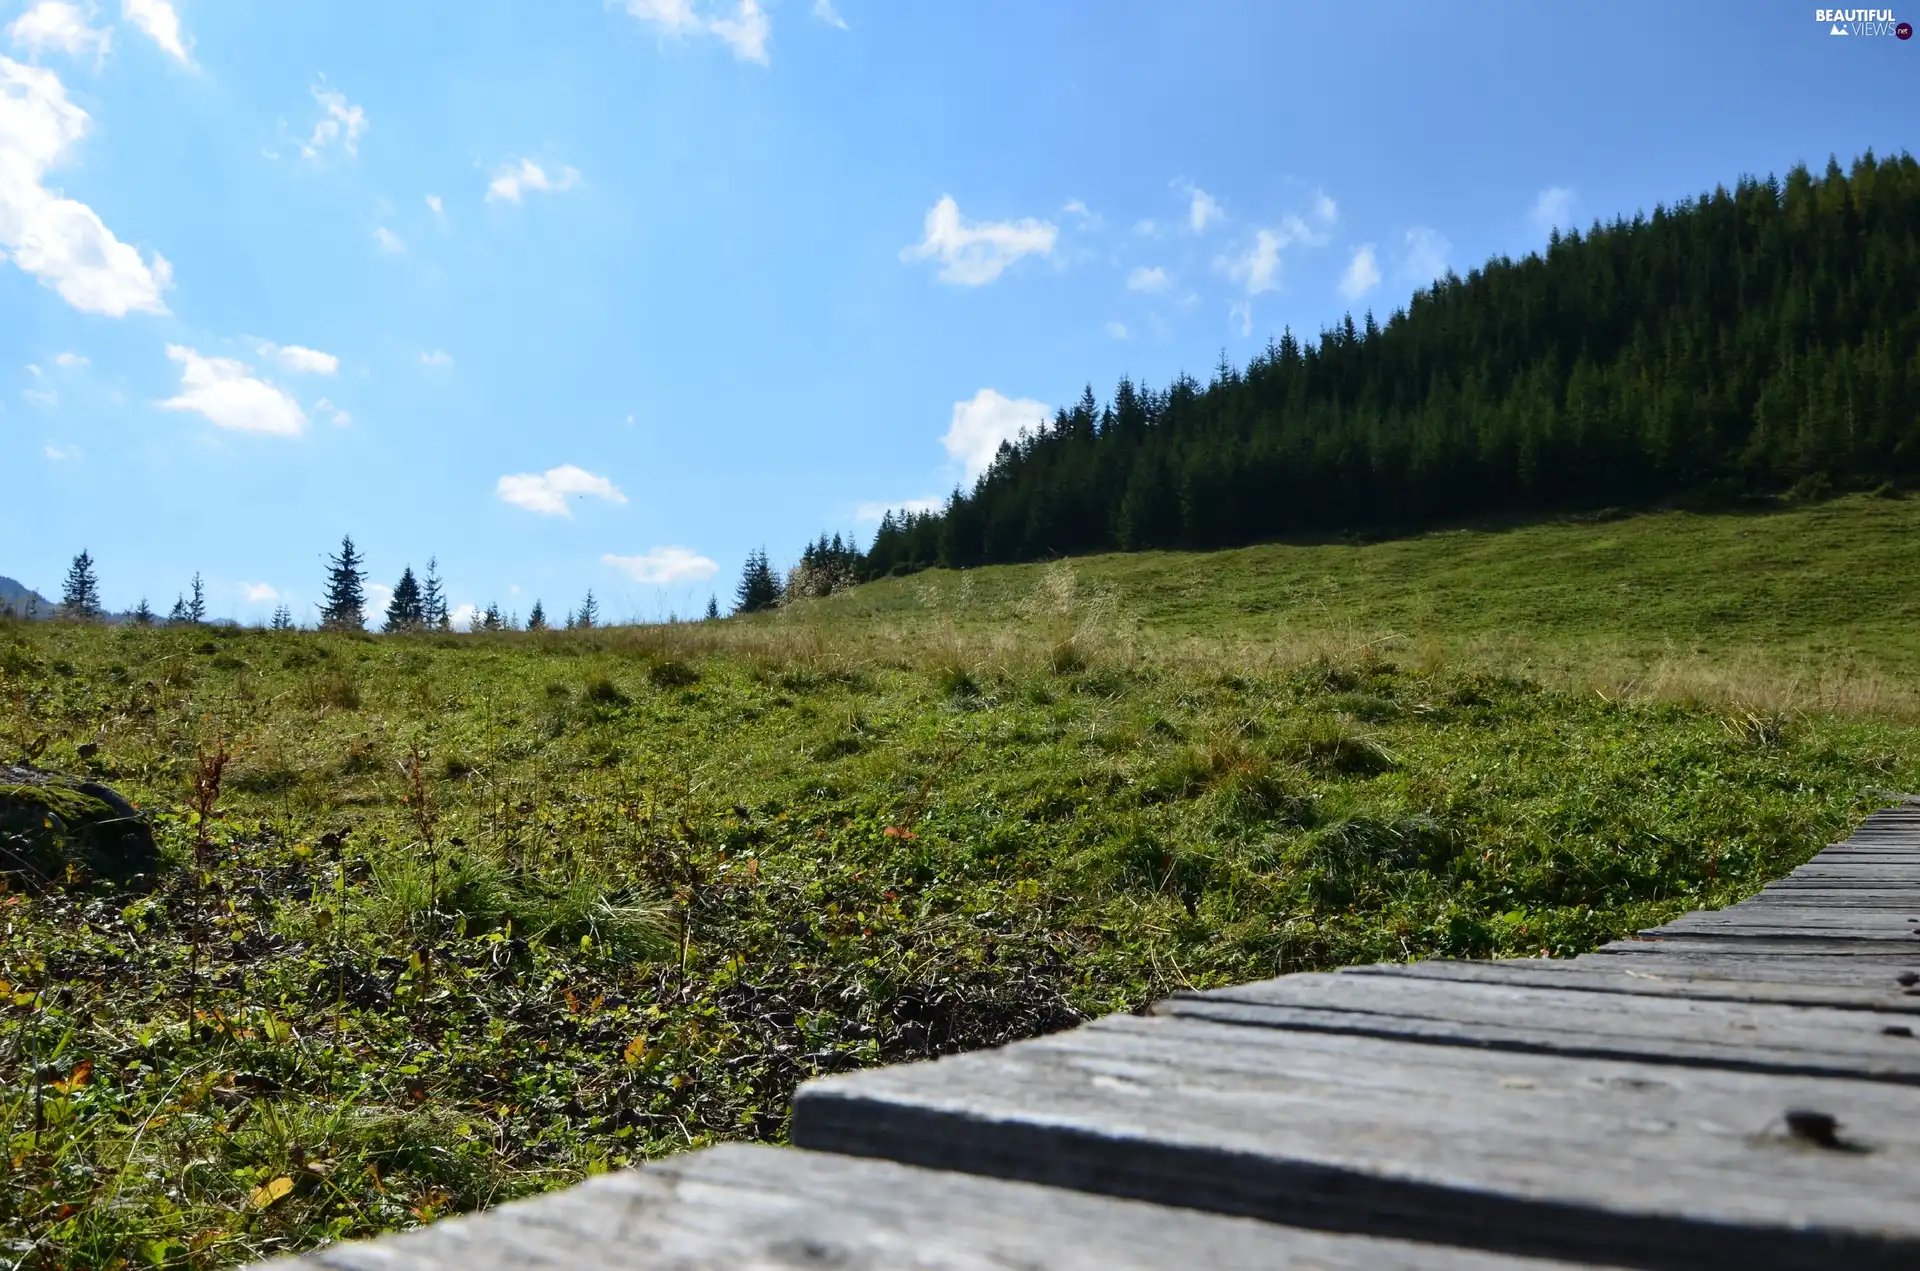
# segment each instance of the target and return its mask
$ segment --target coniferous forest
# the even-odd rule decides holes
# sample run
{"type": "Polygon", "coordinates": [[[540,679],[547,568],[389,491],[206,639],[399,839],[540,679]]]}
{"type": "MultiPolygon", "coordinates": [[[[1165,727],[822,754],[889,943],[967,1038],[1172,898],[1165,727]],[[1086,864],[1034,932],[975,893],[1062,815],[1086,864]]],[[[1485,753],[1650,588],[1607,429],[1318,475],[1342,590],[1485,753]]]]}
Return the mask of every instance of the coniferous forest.
{"type": "Polygon", "coordinates": [[[1544,254],[1494,259],[1462,278],[1449,274],[1381,324],[1369,313],[1305,341],[1288,332],[1239,370],[1224,359],[1207,385],[1183,375],[1161,391],[1122,380],[1104,406],[1089,391],[1039,432],[1003,446],[991,469],[938,512],[886,517],[861,565],[861,577],[1110,550],[1224,547],[1292,534],[1418,525],[1479,514],[1646,503],[1688,495],[1719,499],[1920,479],[1920,166],[1909,154],[1878,160],[1869,152],[1846,171],[1831,160],[1822,176],[1796,166],[1783,181],[1751,179],[1651,213],[1552,238],[1544,254]]]}

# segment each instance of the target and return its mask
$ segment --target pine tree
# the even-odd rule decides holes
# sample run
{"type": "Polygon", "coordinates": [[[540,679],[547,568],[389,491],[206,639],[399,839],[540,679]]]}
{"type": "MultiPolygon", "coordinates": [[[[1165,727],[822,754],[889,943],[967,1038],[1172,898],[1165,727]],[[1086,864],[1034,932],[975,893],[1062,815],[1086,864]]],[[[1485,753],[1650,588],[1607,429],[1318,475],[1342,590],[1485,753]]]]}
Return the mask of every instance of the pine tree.
{"type": "Polygon", "coordinates": [[[385,615],[384,630],[389,633],[397,633],[418,631],[426,625],[425,604],[419,583],[408,564],[395,586],[385,615]]]}
{"type": "Polygon", "coordinates": [[[131,614],[131,621],[138,626],[153,626],[156,621],[156,616],[150,607],[146,598],[142,596],[131,614]]]}
{"type": "Polygon", "coordinates": [[[765,549],[758,549],[749,553],[744,565],[742,577],[736,592],[736,613],[752,613],[770,609],[778,605],[781,599],[781,586],[771,570],[765,549]]]}
{"type": "Polygon", "coordinates": [[[719,619],[720,615],[717,602],[717,596],[711,595],[705,612],[705,619],[711,621],[719,619]]]}
{"type": "Polygon", "coordinates": [[[349,537],[344,535],[339,552],[328,557],[328,577],[321,613],[321,627],[326,630],[358,632],[364,630],[365,579],[364,560],[349,537]]]}
{"type": "Polygon", "coordinates": [[[188,620],[187,604],[184,595],[177,595],[176,600],[169,613],[167,621],[169,625],[184,625],[188,620]]]}
{"type": "Polygon", "coordinates": [[[206,616],[206,604],[204,583],[200,574],[197,570],[191,581],[189,597],[186,607],[186,614],[188,621],[195,625],[204,624],[206,616]]]}
{"type": "Polygon", "coordinates": [[[497,603],[489,603],[482,615],[479,624],[480,629],[487,632],[497,632],[502,630],[504,626],[504,621],[497,603]]]}
{"type": "Polygon", "coordinates": [[[421,594],[421,619],[423,627],[444,632],[450,630],[450,613],[442,582],[437,572],[437,558],[429,558],[421,594]]]}
{"type": "Polygon", "coordinates": [[[62,616],[71,621],[84,622],[97,622],[102,615],[97,574],[90,553],[83,549],[72,561],[64,582],[60,609],[62,616]]]}
{"type": "Polygon", "coordinates": [[[275,631],[289,631],[294,629],[294,624],[290,608],[286,604],[281,604],[274,609],[269,628],[275,631]]]}
{"type": "Polygon", "coordinates": [[[578,611],[573,617],[573,625],[580,629],[590,629],[596,626],[599,615],[599,605],[590,588],[578,611]]]}
{"type": "Polygon", "coordinates": [[[527,619],[526,630],[530,632],[540,632],[548,629],[543,607],[540,601],[536,599],[527,619]]]}

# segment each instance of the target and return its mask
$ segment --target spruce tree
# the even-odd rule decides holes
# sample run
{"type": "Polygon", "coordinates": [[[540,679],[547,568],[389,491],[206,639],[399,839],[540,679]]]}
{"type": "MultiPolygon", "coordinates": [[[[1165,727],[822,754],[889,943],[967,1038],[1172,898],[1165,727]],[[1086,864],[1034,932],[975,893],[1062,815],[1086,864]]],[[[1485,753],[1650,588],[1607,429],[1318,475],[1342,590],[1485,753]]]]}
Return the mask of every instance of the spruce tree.
{"type": "Polygon", "coordinates": [[[581,629],[590,629],[596,626],[599,614],[599,605],[590,588],[574,618],[574,625],[581,629]]]}
{"type": "Polygon", "coordinates": [[[444,632],[450,630],[450,612],[446,599],[443,584],[437,572],[437,558],[429,558],[421,594],[421,624],[428,629],[444,632]]]}
{"type": "Polygon", "coordinates": [[[497,632],[502,630],[504,626],[503,618],[497,603],[489,603],[483,612],[478,625],[481,630],[488,632],[497,632]]]}
{"type": "Polygon", "coordinates": [[[183,625],[188,621],[186,601],[184,595],[177,595],[176,600],[169,613],[167,621],[169,625],[183,625]]]}
{"type": "Polygon", "coordinates": [[[195,625],[203,625],[206,615],[206,605],[204,584],[200,573],[196,571],[191,581],[189,597],[186,607],[186,614],[188,621],[195,625]]]}
{"type": "Polygon", "coordinates": [[[289,631],[293,629],[294,625],[290,608],[286,604],[281,604],[274,610],[270,624],[270,629],[277,631],[289,631]]]}
{"type": "Polygon", "coordinates": [[[711,595],[705,612],[705,619],[709,621],[716,620],[720,617],[717,601],[717,596],[711,595]]]}
{"type": "Polygon", "coordinates": [[[780,583],[774,575],[764,548],[749,553],[744,565],[742,577],[736,592],[736,613],[751,613],[770,609],[778,605],[782,595],[780,583]]]}
{"type": "Polygon", "coordinates": [[[543,607],[540,601],[536,599],[527,619],[526,630],[530,632],[540,632],[548,629],[543,607]]]}
{"type": "Polygon", "coordinates": [[[321,612],[321,627],[326,630],[359,632],[364,630],[365,579],[364,560],[349,536],[343,536],[339,552],[328,557],[328,577],[321,612]]]}
{"type": "Polygon", "coordinates": [[[420,585],[408,565],[394,588],[385,616],[384,629],[389,634],[421,630],[426,624],[424,602],[420,585]]]}
{"type": "Polygon", "coordinates": [[[86,622],[97,622],[102,614],[97,573],[89,551],[83,549],[72,561],[64,582],[60,609],[62,616],[71,621],[86,622]]]}
{"type": "Polygon", "coordinates": [[[131,614],[131,621],[138,626],[153,626],[157,618],[150,607],[146,598],[142,596],[131,614]]]}

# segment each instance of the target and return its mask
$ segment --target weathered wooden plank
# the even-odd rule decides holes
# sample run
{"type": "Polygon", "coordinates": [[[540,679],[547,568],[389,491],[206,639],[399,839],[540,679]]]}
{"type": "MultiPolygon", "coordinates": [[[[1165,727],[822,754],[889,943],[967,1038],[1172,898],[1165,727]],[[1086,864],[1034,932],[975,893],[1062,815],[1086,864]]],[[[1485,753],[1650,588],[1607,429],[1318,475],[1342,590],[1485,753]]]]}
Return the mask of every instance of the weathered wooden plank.
{"type": "Polygon", "coordinates": [[[1920,941],[1920,933],[1915,930],[1916,919],[1904,910],[1782,908],[1778,909],[1735,909],[1689,914],[1641,934],[1680,935],[1726,935],[1811,936],[1883,941],[1920,941]]]}
{"type": "Polygon", "coordinates": [[[1920,1164],[1920,1088],[1454,1048],[1158,1018],[1113,1017],[1079,1029],[993,1051],[821,1079],[799,1091],[791,1133],[800,1145],[1313,1226],[1651,1268],[1904,1268],[1920,1265],[1920,1213],[1911,1185],[1920,1164]]]}
{"type": "Polygon", "coordinates": [[[1390,976],[1418,980],[1450,980],[1523,985],[1583,992],[1815,1006],[1903,1015],[1920,1014],[1920,993],[1908,995],[1899,975],[1910,975],[1912,984],[1920,984],[1920,958],[1908,968],[1878,967],[1868,970],[1829,958],[1748,960],[1719,958],[1636,959],[1629,965],[1617,959],[1531,959],[1481,962],[1439,961],[1348,968],[1336,974],[1390,976]]]}
{"type": "Polygon", "coordinates": [[[1601,946],[1588,956],[1631,956],[1647,953],[1694,952],[1740,953],[1758,956],[1828,956],[1903,961],[1920,952],[1920,941],[1848,938],[1830,932],[1812,933],[1792,931],[1727,933],[1710,931],[1690,931],[1683,934],[1667,934],[1655,928],[1634,937],[1601,946]]]}
{"type": "Polygon", "coordinates": [[[1561,989],[1481,982],[1420,981],[1402,978],[1301,974],[1211,991],[1178,994],[1156,1005],[1153,1013],[1246,1026],[1364,1036],[1429,1044],[1817,1076],[1850,1077],[1920,1086],[1920,1041],[1912,1024],[1890,1021],[1869,1012],[1678,998],[1603,996],[1561,989]]]}
{"type": "Polygon", "coordinates": [[[373,1242],[338,1245],[301,1258],[266,1264],[282,1271],[613,1271],[715,1271],[902,1268],[1165,1271],[1174,1267],[1319,1268],[1329,1271],[1575,1271],[1563,1264],[1356,1236],[1296,1230],[1259,1222],[843,1156],[738,1145],[715,1148],[596,1178],[575,1188],[373,1242]]]}

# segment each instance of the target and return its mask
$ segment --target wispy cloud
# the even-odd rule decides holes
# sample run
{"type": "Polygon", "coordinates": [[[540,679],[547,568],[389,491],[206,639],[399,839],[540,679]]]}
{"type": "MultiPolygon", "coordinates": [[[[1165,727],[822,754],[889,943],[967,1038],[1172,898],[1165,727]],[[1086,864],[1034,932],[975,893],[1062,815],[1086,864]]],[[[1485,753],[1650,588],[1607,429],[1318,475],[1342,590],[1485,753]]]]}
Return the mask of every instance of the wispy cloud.
{"type": "Polygon", "coordinates": [[[503,201],[520,202],[524,191],[558,192],[571,188],[579,179],[579,171],[569,166],[563,166],[556,175],[550,175],[542,166],[525,157],[508,162],[497,169],[489,185],[486,197],[487,201],[503,201]]]}
{"type": "MultiPolygon", "coordinates": [[[[735,0],[731,7],[717,6],[702,0],[625,0],[624,6],[629,15],[656,28],[664,36],[683,38],[701,35],[715,36],[728,45],[739,59],[766,65],[770,63],[768,51],[770,24],[758,0],[735,0]]],[[[814,16],[820,17],[817,4],[814,16]]]]}
{"type": "Polygon", "coordinates": [[[1130,290],[1147,294],[1160,294],[1166,292],[1171,285],[1170,280],[1162,267],[1149,267],[1141,266],[1133,269],[1129,274],[1126,281],[1126,287],[1130,290]]]}
{"type": "Polygon", "coordinates": [[[51,191],[44,183],[47,171],[69,158],[88,128],[89,115],[70,101],[57,74],[0,57],[0,253],[56,290],[71,306],[82,311],[120,317],[130,312],[167,313],[161,294],[171,285],[171,268],[156,251],[147,263],[134,248],[118,240],[89,206],[51,191]]]}
{"type": "Polygon", "coordinates": [[[83,368],[90,365],[90,360],[85,356],[71,351],[63,351],[56,354],[53,360],[57,366],[68,369],[74,369],[83,368]]]}
{"type": "Polygon", "coordinates": [[[1339,293],[1350,300],[1357,300],[1380,284],[1381,278],[1374,244],[1365,244],[1355,249],[1349,264],[1338,285],[1339,293]]]}
{"type": "Polygon", "coordinates": [[[925,216],[923,241],[901,251],[902,261],[939,260],[939,279],[964,286],[978,286],[994,281],[1011,265],[1026,255],[1051,255],[1058,238],[1057,225],[1030,217],[1015,221],[964,221],[952,196],[943,196],[925,216]]]}
{"type": "Polygon", "coordinates": [[[1445,275],[1449,268],[1448,260],[1452,244],[1432,228],[1417,226],[1406,231],[1404,237],[1404,253],[1399,273],[1402,279],[1417,286],[1426,286],[1445,275]]]}
{"type": "Polygon", "coordinates": [[[180,393],[158,404],[162,409],[197,412],[222,429],[285,436],[299,435],[309,421],[297,403],[286,391],[253,375],[251,368],[238,360],[204,356],[187,346],[167,345],[167,356],[182,366],[180,393]]]}
{"type": "Polygon", "coordinates": [[[338,407],[328,398],[322,397],[315,402],[314,408],[317,413],[328,417],[330,422],[336,427],[345,427],[351,423],[353,417],[346,411],[338,407]]]}
{"type": "Polygon", "coordinates": [[[311,136],[301,147],[302,155],[310,160],[318,160],[336,141],[350,158],[356,156],[359,137],[370,125],[364,109],[348,102],[344,94],[317,84],[312,89],[313,96],[322,109],[322,115],[315,125],[311,136]]]}
{"type": "Polygon", "coordinates": [[[1202,234],[1212,225],[1224,219],[1224,212],[1219,203],[1207,192],[1186,178],[1177,178],[1173,183],[1173,188],[1188,198],[1187,224],[1194,234],[1202,234]]]}
{"type": "Polygon", "coordinates": [[[443,350],[435,350],[421,351],[419,355],[419,362],[424,366],[436,368],[443,368],[453,366],[454,360],[452,356],[443,350]]]}
{"type": "Polygon", "coordinates": [[[1050,413],[1048,405],[1033,399],[1011,399],[990,388],[982,388],[971,398],[954,403],[949,428],[941,440],[949,455],[962,464],[967,482],[971,484],[990,467],[1002,443],[1015,440],[1023,429],[1036,430],[1046,422],[1050,413]]]}
{"type": "Polygon", "coordinates": [[[280,593],[270,584],[262,582],[241,582],[240,587],[244,602],[252,604],[272,602],[280,599],[280,593]]]}
{"type": "Polygon", "coordinates": [[[124,0],[122,12],[124,19],[132,23],[151,39],[158,47],[185,65],[192,66],[188,40],[184,38],[177,12],[168,0],[124,0]]]}
{"type": "Polygon", "coordinates": [[[444,214],[443,202],[440,196],[434,194],[430,194],[425,197],[425,203],[436,216],[444,214]]]}
{"type": "Polygon", "coordinates": [[[78,57],[103,57],[111,45],[111,29],[92,27],[88,15],[75,5],[61,0],[43,0],[24,13],[5,29],[13,44],[36,57],[50,49],[78,57]]]}
{"type": "Polygon", "coordinates": [[[627,503],[626,497],[608,478],[591,473],[575,465],[568,464],[550,469],[543,473],[509,474],[499,478],[496,487],[497,496],[508,504],[543,515],[568,517],[572,515],[569,498],[590,496],[621,504],[627,503]]]}
{"type": "Polygon", "coordinates": [[[1130,334],[1126,325],[1118,320],[1110,320],[1105,325],[1105,331],[1109,337],[1118,340],[1127,340],[1130,334]]]}
{"type": "Polygon", "coordinates": [[[55,462],[64,462],[73,461],[83,458],[83,452],[73,447],[64,447],[51,443],[45,443],[42,448],[43,455],[49,460],[55,462]]]}
{"type": "Polygon", "coordinates": [[[638,582],[651,585],[664,585],[712,578],[718,571],[718,563],[684,546],[660,546],[640,555],[627,556],[610,553],[602,554],[602,562],[622,571],[638,582]]]}
{"type": "Polygon", "coordinates": [[[303,346],[281,346],[268,342],[262,342],[256,346],[260,356],[274,358],[286,369],[305,374],[334,375],[338,372],[339,360],[335,355],[303,346]]]}
{"type": "Polygon", "coordinates": [[[849,29],[846,21],[837,11],[831,0],[814,0],[811,10],[812,18],[841,30],[849,29]]]}
{"type": "Polygon", "coordinates": [[[1567,187],[1555,186],[1540,191],[1529,216],[1537,230],[1543,234],[1556,228],[1565,229],[1571,227],[1574,201],[1574,192],[1567,187]]]}
{"type": "Polygon", "coordinates": [[[386,227],[382,226],[375,229],[373,236],[377,244],[381,250],[390,254],[399,254],[407,251],[404,241],[395,233],[386,227]]]}
{"type": "Polygon", "coordinates": [[[1316,230],[1298,215],[1287,215],[1277,226],[1257,228],[1252,239],[1239,250],[1216,258],[1215,267],[1243,288],[1245,295],[1251,297],[1277,289],[1281,268],[1281,252],[1295,244],[1322,246],[1328,241],[1325,234],[1316,230]]]}

